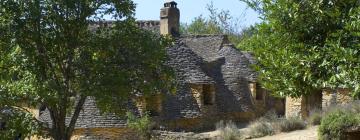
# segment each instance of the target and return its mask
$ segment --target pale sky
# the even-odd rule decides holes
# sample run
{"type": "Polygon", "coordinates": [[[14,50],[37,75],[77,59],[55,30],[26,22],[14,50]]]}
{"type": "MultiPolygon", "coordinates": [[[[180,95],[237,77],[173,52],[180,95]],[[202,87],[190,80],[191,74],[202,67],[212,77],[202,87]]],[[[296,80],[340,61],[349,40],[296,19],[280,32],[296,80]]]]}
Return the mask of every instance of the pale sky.
{"type": "MultiPolygon", "coordinates": [[[[260,22],[260,20],[257,13],[247,7],[244,3],[237,0],[174,0],[178,3],[178,7],[180,10],[180,21],[183,23],[189,23],[196,17],[200,15],[204,15],[205,16],[209,14],[205,6],[213,1],[214,7],[218,9],[229,10],[232,16],[240,19],[240,24],[245,27],[255,24],[260,22]]],[[[167,0],[132,0],[137,4],[136,13],[135,17],[139,20],[159,20],[160,10],[163,6],[163,3],[167,0]]]]}

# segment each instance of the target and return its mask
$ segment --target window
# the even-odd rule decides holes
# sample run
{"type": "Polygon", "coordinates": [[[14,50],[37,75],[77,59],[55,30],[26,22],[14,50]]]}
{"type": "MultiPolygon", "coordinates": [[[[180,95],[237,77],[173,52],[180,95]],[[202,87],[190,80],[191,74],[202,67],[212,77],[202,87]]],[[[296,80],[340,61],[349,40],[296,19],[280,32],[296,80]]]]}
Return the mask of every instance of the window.
{"type": "Polygon", "coordinates": [[[159,116],[160,114],[160,112],[158,110],[150,109],[147,111],[149,112],[149,116],[153,116],[151,117],[155,116],[159,116]]]}
{"type": "Polygon", "coordinates": [[[213,91],[211,85],[203,85],[203,94],[202,98],[203,96],[203,101],[204,105],[213,105],[214,103],[214,98],[213,91]]]}
{"type": "Polygon", "coordinates": [[[263,100],[263,90],[260,84],[256,84],[256,100],[263,100]]]}
{"type": "Polygon", "coordinates": [[[146,110],[149,114],[151,116],[159,116],[162,109],[162,104],[161,106],[162,102],[161,95],[153,95],[155,96],[148,97],[146,100],[146,110]]]}

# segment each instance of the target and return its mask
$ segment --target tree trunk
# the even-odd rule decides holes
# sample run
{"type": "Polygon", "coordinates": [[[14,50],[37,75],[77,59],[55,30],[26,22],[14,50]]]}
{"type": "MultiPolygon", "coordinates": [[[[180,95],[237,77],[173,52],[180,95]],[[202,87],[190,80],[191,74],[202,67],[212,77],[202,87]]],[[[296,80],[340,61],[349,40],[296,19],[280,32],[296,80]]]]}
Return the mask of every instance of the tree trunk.
{"type": "MultiPolygon", "coordinates": [[[[55,115],[54,111],[52,111],[50,112],[53,124],[51,135],[52,136],[54,140],[70,140],[75,127],[76,122],[82,109],[86,99],[86,96],[81,96],[79,100],[76,105],[70,121],[67,127],[66,121],[66,114],[63,118],[62,115],[55,115]]],[[[66,110],[59,110],[57,114],[66,113],[66,110]]]]}

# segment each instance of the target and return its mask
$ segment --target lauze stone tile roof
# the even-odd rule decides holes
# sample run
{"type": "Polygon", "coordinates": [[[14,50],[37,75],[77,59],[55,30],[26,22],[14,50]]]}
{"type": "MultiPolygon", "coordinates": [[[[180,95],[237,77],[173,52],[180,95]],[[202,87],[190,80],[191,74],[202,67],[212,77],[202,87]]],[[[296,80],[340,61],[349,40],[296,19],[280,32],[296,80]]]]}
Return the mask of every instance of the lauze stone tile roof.
{"type": "MultiPolygon", "coordinates": [[[[176,94],[164,93],[165,98],[162,103],[162,112],[159,117],[162,120],[173,120],[185,118],[197,118],[203,115],[196,101],[191,93],[190,84],[211,84],[215,86],[215,103],[216,105],[215,112],[219,113],[248,112],[253,112],[253,107],[251,100],[250,91],[248,87],[248,82],[256,80],[256,73],[249,67],[256,62],[249,53],[244,53],[235,48],[228,40],[226,35],[183,35],[175,38],[176,42],[173,46],[167,48],[167,53],[169,57],[167,64],[175,70],[177,82],[178,84],[176,94]]],[[[94,98],[88,97],[82,111],[76,124],[76,128],[95,128],[118,127],[122,127],[126,126],[126,119],[118,117],[113,114],[101,115],[95,104],[94,98]]],[[[159,21],[138,21],[138,26],[144,29],[153,31],[159,34],[159,21]]],[[[46,122],[51,122],[47,111],[43,111],[40,117],[46,122]]],[[[90,28],[95,28],[101,25],[93,24],[90,28]]],[[[107,25],[111,25],[111,22],[103,22],[107,25]]],[[[130,109],[136,112],[133,106],[130,109]]]]}

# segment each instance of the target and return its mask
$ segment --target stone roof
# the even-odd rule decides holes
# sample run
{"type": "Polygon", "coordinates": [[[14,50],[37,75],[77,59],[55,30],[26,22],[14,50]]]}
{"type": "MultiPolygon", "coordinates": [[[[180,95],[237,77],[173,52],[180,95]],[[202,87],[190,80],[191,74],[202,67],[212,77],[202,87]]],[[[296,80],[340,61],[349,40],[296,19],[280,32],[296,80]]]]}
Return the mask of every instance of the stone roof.
{"type": "MultiPolygon", "coordinates": [[[[165,93],[165,98],[162,104],[163,108],[160,118],[164,120],[171,120],[183,118],[194,118],[201,117],[202,113],[197,103],[193,98],[191,94],[190,84],[211,84],[215,85],[216,93],[216,111],[220,113],[235,112],[249,112],[253,111],[250,92],[248,85],[248,81],[254,81],[256,75],[249,65],[256,63],[250,53],[242,52],[235,48],[228,40],[226,35],[186,35],[176,38],[175,44],[167,49],[168,59],[167,64],[174,69],[178,86],[175,94],[165,93]]],[[[96,107],[95,100],[90,97],[87,100],[76,124],[76,128],[92,128],[115,127],[124,127],[126,122],[124,118],[116,117],[114,114],[102,115],[96,107]]],[[[160,26],[159,21],[137,21],[139,27],[159,33],[160,26]]],[[[49,122],[49,115],[44,112],[40,117],[47,122],[49,122]]],[[[103,24],[95,24],[90,27],[95,28],[103,24]]],[[[111,22],[106,22],[102,25],[111,26],[111,22]]]]}
{"type": "Polygon", "coordinates": [[[197,83],[199,84],[214,83],[214,80],[210,77],[202,70],[201,66],[205,63],[201,57],[199,56],[188,47],[186,43],[182,41],[182,38],[179,38],[179,39],[174,46],[170,47],[167,49],[167,53],[169,58],[168,64],[174,68],[177,72],[178,73],[182,73],[177,75],[181,76],[188,83],[197,83]]]}
{"type": "Polygon", "coordinates": [[[243,53],[230,44],[226,35],[187,35],[178,37],[174,46],[168,48],[167,52],[169,56],[169,64],[175,71],[178,83],[177,92],[175,95],[169,95],[164,101],[164,114],[163,118],[170,120],[180,118],[196,118],[202,115],[201,111],[191,95],[191,90],[188,84],[214,84],[218,95],[216,96],[217,112],[249,112],[253,109],[250,97],[250,92],[248,88],[249,74],[251,70],[249,67],[250,63],[243,53]]]}
{"type": "MultiPolygon", "coordinates": [[[[125,127],[126,125],[126,119],[118,116],[113,113],[106,113],[102,114],[98,108],[96,106],[96,102],[94,98],[92,97],[88,97],[85,102],[84,106],[79,115],[78,119],[76,123],[75,128],[104,128],[121,127],[125,127]]],[[[41,112],[39,117],[43,122],[47,122],[49,127],[51,127],[51,120],[50,115],[48,110],[46,110],[41,112]]],[[[65,123],[69,124],[71,118],[67,118],[65,123]]],[[[135,108],[129,108],[129,111],[130,110],[136,114],[137,112],[133,109],[135,108]]]]}
{"type": "Polygon", "coordinates": [[[253,66],[251,65],[256,65],[257,63],[257,62],[256,58],[255,58],[253,53],[249,52],[242,51],[242,52],[245,56],[249,62],[250,66],[247,68],[249,68],[248,71],[248,77],[249,81],[257,82],[256,81],[258,76],[258,72],[257,72],[251,68],[253,66]]]}

